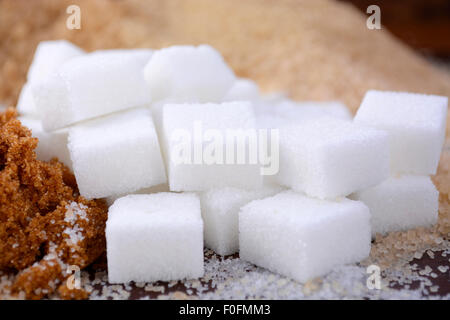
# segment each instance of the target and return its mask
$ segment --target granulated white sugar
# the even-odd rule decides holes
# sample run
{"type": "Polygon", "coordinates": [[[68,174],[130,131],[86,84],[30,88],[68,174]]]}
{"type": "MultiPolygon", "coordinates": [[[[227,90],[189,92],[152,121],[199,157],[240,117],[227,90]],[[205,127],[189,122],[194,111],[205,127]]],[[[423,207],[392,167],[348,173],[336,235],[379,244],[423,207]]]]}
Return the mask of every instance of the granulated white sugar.
{"type": "Polygon", "coordinates": [[[63,230],[63,234],[67,234],[68,238],[64,239],[69,246],[75,246],[79,242],[84,239],[83,230],[76,222],[81,219],[88,221],[89,220],[85,211],[88,207],[80,203],[74,202],[69,203],[71,204],[66,205],[66,210],[65,217],[64,221],[71,225],[63,230]]]}
{"type": "MultiPolygon", "coordinates": [[[[428,276],[418,274],[427,267],[420,267],[409,258],[405,260],[405,264],[400,268],[391,268],[382,270],[381,290],[369,290],[366,285],[368,275],[365,264],[360,265],[356,264],[347,265],[336,268],[323,278],[315,279],[302,285],[285,277],[273,273],[236,258],[225,258],[214,255],[211,250],[205,249],[205,273],[203,277],[197,280],[173,281],[165,283],[143,283],[139,285],[145,290],[140,299],[148,299],[152,297],[158,299],[310,299],[406,299],[410,300],[423,299],[439,299],[446,300],[450,299],[450,294],[438,295],[439,287],[430,280],[428,276]],[[178,290],[191,290],[192,295],[187,294],[178,290]],[[403,289],[394,288],[399,284],[403,289]],[[178,291],[173,291],[176,285],[178,291]]],[[[112,285],[107,282],[107,273],[103,271],[96,272],[91,281],[87,272],[81,271],[81,288],[91,293],[90,299],[96,300],[117,299],[130,299],[133,285],[112,285]]],[[[13,276],[0,273],[0,299],[10,298],[8,288],[12,284],[13,276]]],[[[431,248],[435,253],[440,252],[440,256],[444,257],[450,254],[450,243],[445,241],[439,245],[431,248]]],[[[436,272],[448,272],[448,266],[437,266],[436,272]]],[[[55,294],[50,299],[58,299],[55,294]]],[[[22,294],[18,299],[24,299],[22,294]]]]}
{"type": "MultiPolygon", "coordinates": [[[[369,289],[366,284],[369,275],[364,265],[352,264],[338,267],[322,278],[318,278],[303,284],[298,283],[287,278],[257,267],[238,258],[224,258],[214,255],[210,250],[206,250],[205,254],[208,258],[205,263],[205,275],[198,280],[173,281],[166,284],[140,284],[145,291],[139,299],[148,299],[152,297],[158,299],[320,299],[441,299],[445,300],[450,298],[450,294],[440,296],[435,294],[440,288],[426,276],[418,274],[423,268],[408,266],[401,270],[383,270],[381,274],[382,278],[380,289],[369,289]],[[402,285],[402,289],[395,288],[396,285],[402,285]],[[177,290],[174,291],[173,287],[177,285],[177,290]]],[[[107,283],[107,277],[105,272],[98,272],[93,281],[85,281],[89,275],[82,273],[82,288],[90,288],[92,292],[90,299],[128,299],[130,295],[130,286],[124,285],[111,285],[107,283]]]]}

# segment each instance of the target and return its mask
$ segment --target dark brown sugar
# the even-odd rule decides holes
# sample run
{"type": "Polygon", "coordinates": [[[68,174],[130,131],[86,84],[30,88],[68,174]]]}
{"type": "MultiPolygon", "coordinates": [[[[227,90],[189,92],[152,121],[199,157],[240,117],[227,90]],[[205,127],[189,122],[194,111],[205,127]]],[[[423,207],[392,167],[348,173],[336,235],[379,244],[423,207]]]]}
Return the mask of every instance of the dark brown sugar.
{"type": "MultiPolygon", "coordinates": [[[[79,196],[74,177],[70,170],[55,159],[47,163],[37,160],[34,151],[38,142],[36,138],[31,137],[31,132],[17,120],[15,111],[11,108],[0,116],[0,271],[19,272],[11,288],[13,294],[27,298],[42,298],[54,292],[72,274],[67,270],[72,266],[82,269],[91,263],[105,251],[105,226],[107,215],[107,205],[101,200],[88,201],[79,196]]],[[[63,289],[57,290],[66,298],[76,298],[80,294],[74,291],[63,289]]]]}

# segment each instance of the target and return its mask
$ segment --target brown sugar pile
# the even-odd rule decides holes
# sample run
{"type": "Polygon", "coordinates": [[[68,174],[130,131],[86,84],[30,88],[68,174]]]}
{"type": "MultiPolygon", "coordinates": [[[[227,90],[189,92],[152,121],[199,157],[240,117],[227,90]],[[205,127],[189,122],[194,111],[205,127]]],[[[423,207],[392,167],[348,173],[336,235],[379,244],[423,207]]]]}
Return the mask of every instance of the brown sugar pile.
{"type": "Polygon", "coordinates": [[[18,273],[5,294],[20,298],[37,299],[45,297],[58,290],[63,298],[87,298],[87,293],[66,287],[65,279],[72,274],[67,270],[70,266],[81,269],[89,265],[105,251],[105,226],[107,215],[107,209],[104,202],[98,200],[88,201],[79,196],[73,174],[62,164],[55,159],[48,163],[37,160],[34,151],[38,142],[36,138],[31,137],[31,132],[15,118],[15,110],[11,108],[0,115],[0,271],[18,273]]]}

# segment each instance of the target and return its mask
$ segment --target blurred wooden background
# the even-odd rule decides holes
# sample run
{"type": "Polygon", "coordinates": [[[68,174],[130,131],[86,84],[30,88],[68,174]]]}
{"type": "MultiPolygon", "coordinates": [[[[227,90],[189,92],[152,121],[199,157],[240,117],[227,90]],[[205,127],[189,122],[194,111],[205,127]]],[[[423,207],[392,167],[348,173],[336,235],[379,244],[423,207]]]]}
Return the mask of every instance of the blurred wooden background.
{"type": "Polygon", "coordinates": [[[378,5],[381,10],[381,24],[398,37],[411,46],[428,55],[432,55],[446,60],[450,60],[450,0],[339,0],[352,3],[365,13],[368,5],[378,5]]]}

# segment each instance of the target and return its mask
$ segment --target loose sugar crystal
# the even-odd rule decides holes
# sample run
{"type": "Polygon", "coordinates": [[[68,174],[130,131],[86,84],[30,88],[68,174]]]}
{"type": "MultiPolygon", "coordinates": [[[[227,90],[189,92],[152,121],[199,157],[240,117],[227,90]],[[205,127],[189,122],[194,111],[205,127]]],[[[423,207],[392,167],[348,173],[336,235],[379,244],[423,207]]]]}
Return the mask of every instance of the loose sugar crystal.
{"type": "Polygon", "coordinates": [[[87,198],[99,198],[128,193],[147,187],[161,184],[166,182],[165,169],[161,154],[159,143],[149,110],[139,109],[116,114],[78,124],[69,129],[69,147],[75,175],[81,195],[87,198]]]}
{"type": "Polygon", "coordinates": [[[151,56],[151,51],[145,52],[135,52],[131,49],[129,53],[109,52],[88,54],[70,60],[61,66],[58,71],[44,81],[32,86],[33,96],[36,107],[41,116],[44,129],[48,131],[63,127],[84,120],[139,106],[149,105],[151,98],[143,77],[142,69],[151,56]]]}
{"type": "Polygon", "coordinates": [[[389,133],[391,160],[391,173],[408,173],[422,175],[436,174],[436,172],[445,137],[448,100],[448,97],[400,92],[372,91],[367,92],[357,113],[354,120],[357,123],[385,130],[389,133]]]}
{"type": "Polygon", "coordinates": [[[282,188],[277,186],[266,186],[256,190],[247,190],[225,187],[227,188],[214,189],[200,193],[200,199],[204,224],[204,230],[205,246],[213,250],[218,254],[223,255],[228,255],[239,251],[239,239],[238,216],[239,209],[250,201],[267,197],[282,191],[282,188]]]}
{"type": "Polygon", "coordinates": [[[152,96],[153,100],[167,100],[173,102],[220,102],[233,85],[235,78],[233,71],[227,65],[219,52],[207,45],[201,45],[197,47],[191,46],[173,46],[156,51],[144,69],[144,75],[152,96]]]}
{"type": "Polygon", "coordinates": [[[72,164],[69,151],[67,146],[68,140],[68,129],[62,129],[51,132],[47,132],[43,130],[40,120],[29,117],[21,116],[18,118],[23,125],[29,128],[32,132],[32,136],[38,138],[39,140],[38,144],[35,150],[37,159],[44,161],[48,161],[55,157],[72,170],[72,164]]]}
{"type": "Polygon", "coordinates": [[[61,65],[71,59],[84,54],[85,52],[80,48],[65,40],[57,40],[53,41],[42,41],[37,46],[33,60],[28,70],[27,81],[23,87],[18,100],[17,109],[19,114],[37,117],[38,115],[33,98],[31,88],[31,84],[36,83],[43,80],[58,69],[61,65]]]}
{"type": "Polygon", "coordinates": [[[259,161],[251,156],[257,156],[257,132],[255,125],[255,119],[251,104],[247,102],[230,102],[219,104],[166,104],[163,108],[163,144],[168,173],[169,186],[171,191],[205,191],[213,188],[232,187],[247,189],[260,187],[262,183],[259,161]]]}
{"type": "Polygon", "coordinates": [[[300,282],[305,282],[313,278],[324,275],[339,265],[358,262],[369,255],[371,244],[370,215],[369,210],[362,202],[345,199],[338,201],[330,201],[314,199],[291,191],[286,191],[269,198],[253,201],[242,208],[239,214],[239,236],[240,258],[275,272],[292,278],[300,282]]]}
{"type": "Polygon", "coordinates": [[[439,193],[429,177],[427,176],[403,175],[405,176],[392,177],[384,181],[380,184],[374,187],[352,194],[350,198],[364,202],[369,207],[371,214],[372,233],[374,237],[377,232],[383,234],[393,231],[405,230],[421,226],[430,226],[436,223],[438,218],[439,193]]]}
{"type": "Polygon", "coordinates": [[[346,196],[358,190],[373,186],[381,182],[389,176],[389,147],[387,134],[379,130],[358,126],[350,122],[326,119],[305,124],[301,126],[294,126],[280,129],[280,169],[276,178],[279,183],[298,191],[302,191],[311,196],[323,199],[331,199],[342,196],[346,196]]]}
{"type": "Polygon", "coordinates": [[[131,281],[140,282],[165,281],[198,278],[204,274],[203,259],[203,223],[201,217],[199,198],[193,194],[159,193],[147,195],[130,195],[116,200],[109,210],[106,231],[108,271],[108,278],[110,283],[125,283],[131,281]]]}

